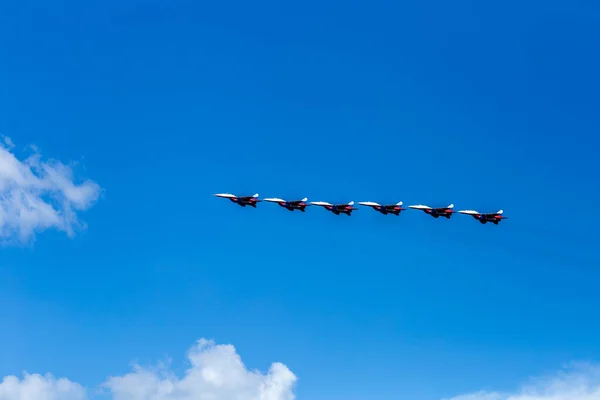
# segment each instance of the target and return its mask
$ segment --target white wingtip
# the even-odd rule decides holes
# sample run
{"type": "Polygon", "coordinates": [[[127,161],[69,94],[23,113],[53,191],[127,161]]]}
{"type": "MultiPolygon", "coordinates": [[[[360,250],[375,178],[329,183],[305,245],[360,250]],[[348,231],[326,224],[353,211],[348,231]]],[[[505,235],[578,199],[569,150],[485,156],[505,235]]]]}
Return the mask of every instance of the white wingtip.
{"type": "Polygon", "coordinates": [[[316,202],[312,202],[309,204],[320,206],[329,206],[333,204],[323,201],[314,201],[316,202]]]}
{"type": "Polygon", "coordinates": [[[282,202],[285,200],[278,198],[264,198],[263,200],[267,202],[282,202]]]}

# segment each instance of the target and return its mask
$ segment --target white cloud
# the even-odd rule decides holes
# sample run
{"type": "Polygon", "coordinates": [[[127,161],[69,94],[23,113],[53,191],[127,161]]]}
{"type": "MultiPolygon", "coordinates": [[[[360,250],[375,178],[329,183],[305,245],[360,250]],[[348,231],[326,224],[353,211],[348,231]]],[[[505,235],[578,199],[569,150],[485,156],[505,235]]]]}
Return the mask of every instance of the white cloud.
{"type": "Polygon", "coordinates": [[[588,364],[575,364],[551,377],[546,376],[532,380],[514,393],[485,392],[483,391],[454,397],[449,400],[600,400],[600,366],[588,364]]]}
{"type": "Polygon", "coordinates": [[[111,390],[114,400],[291,400],[295,399],[292,390],[297,377],[282,363],[273,363],[266,374],[248,370],[232,345],[216,345],[212,342],[202,339],[187,353],[191,366],[181,380],[165,369],[154,371],[137,366],[135,371],[123,376],[110,378],[104,385],[111,390]]]}
{"type": "MultiPolygon", "coordinates": [[[[164,366],[157,368],[144,368],[136,365],[132,372],[124,375],[111,377],[104,383],[100,385],[113,400],[294,400],[293,388],[298,378],[282,363],[273,363],[267,373],[247,369],[233,345],[218,345],[205,339],[201,339],[187,352],[190,365],[183,377],[179,378],[164,366]]],[[[82,400],[93,399],[97,390],[86,390],[81,386],[65,379],[56,379],[49,375],[43,377],[39,375],[26,375],[21,381],[14,377],[7,377],[0,385],[0,400],[82,400]]]]}
{"type": "Polygon", "coordinates": [[[63,231],[72,236],[76,229],[84,226],[77,216],[77,212],[89,208],[99,197],[102,188],[90,179],[76,184],[71,167],[55,160],[43,160],[36,148],[32,146],[33,154],[21,160],[13,153],[14,145],[10,138],[4,137],[0,144],[0,240],[4,242],[28,242],[38,232],[53,228],[63,231]]]}
{"type": "Polygon", "coordinates": [[[36,374],[25,374],[23,379],[21,380],[15,376],[9,376],[4,378],[0,384],[0,400],[86,400],[86,390],[81,386],[66,379],[57,379],[50,375],[43,376],[36,374]]]}
{"type": "MultiPolygon", "coordinates": [[[[297,378],[285,365],[277,362],[272,364],[268,372],[264,373],[246,368],[233,345],[217,345],[212,341],[201,339],[188,352],[189,367],[180,379],[165,364],[155,368],[146,368],[136,365],[133,371],[124,375],[111,377],[99,386],[102,392],[112,400],[296,400],[293,391],[297,378]]],[[[483,391],[457,396],[446,400],[600,400],[600,366],[588,364],[574,364],[554,375],[533,379],[513,393],[488,392],[483,391]]],[[[0,400],[94,400],[98,390],[87,390],[82,386],[64,378],[58,379],[50,375],[43,376],[26,374],[22,380],[14,376],[5,377],[0,384],[0,400]]]]}

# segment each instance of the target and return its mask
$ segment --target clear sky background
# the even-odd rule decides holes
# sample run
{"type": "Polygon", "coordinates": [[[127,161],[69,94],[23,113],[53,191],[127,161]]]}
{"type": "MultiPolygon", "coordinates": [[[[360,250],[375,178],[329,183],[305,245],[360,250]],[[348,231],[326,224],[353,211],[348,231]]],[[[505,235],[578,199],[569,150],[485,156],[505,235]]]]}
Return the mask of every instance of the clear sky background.
{"type": "MultiPolygon", "coordinates": [[[[45,160],[76,161],[73,180],[91,179],[103,189],[99,199],[78,215],[87,226],[71,237],[56,229],[43,229],[24,243],[4,245],[0,253],[0,376],[50,372],[92,388],[109,376],[127,374],[133,361],[147,366],[171,356],[175,373],[183,373],[186,352],[200,337],[233,344],[248,368],[266,371],[275,360],[283,363],[299,378],[294,390],[299,400],[437,399],[480,390],[511,391],[529,377],[554,372],[568,362],[600,360],[600,264],[597,208],[599,204],[600,5],[591,1],[426,2],[340,1],[262,2],[127,1],[28,1],[2,3],[0,14],[0,133],[13,139],[12,153],[22,161],[29,155],[24,146],[36,145],[45,160]],[[220,192],[315,200],[445,205],[489,211],[503,209],[508,219],[499,226],[482,225],[467,215],[437,220],[413,209],[396,218],[362,208],[349,217],[314,207],[294,214],[270,203],[249,210],[210,195],[220,192]]],[[[3,226],[11,236],[19,229],[3,226]]]]}

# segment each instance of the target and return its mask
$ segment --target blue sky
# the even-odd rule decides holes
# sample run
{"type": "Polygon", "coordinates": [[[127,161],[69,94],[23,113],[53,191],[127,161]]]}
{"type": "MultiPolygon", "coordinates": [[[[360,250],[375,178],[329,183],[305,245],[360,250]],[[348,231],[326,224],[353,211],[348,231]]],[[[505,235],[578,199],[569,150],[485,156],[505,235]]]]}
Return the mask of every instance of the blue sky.
{"type": "Polygon", "coordinates": [[[54,228],[41,231],[29,243],[2,247],[0,261],[0,294],[4,322],[0,334],[0,376],[30,372],[51,372],[89,386],[130,370],[130,363],[152,364],[168,355],[181,373],[186,350],[201,336],[234,345],[248,368],[266,370],[273,361],[283,362],[299,379],[294,391],[299,399],[437,399],[482,389],[511,390],[528,377],[554,371],[573,359],[594,362],[600,358],[598,222],[598,140],[600,6],[591,2],[503,2],[502,7],[480,2],[274,2],[110,1],[13,2],[0,7],[0,132],[13,140],[15,157],[26,159],[26,145],[35,145],[45,158],[76,162],[74,180],[91,179],[103,189],[98,201],[78,214],[87,226],[72,237],[54,228]],[[502,207],[509,219],[499,226],[483,226],[465,215],[438,221],[414,210],[392,218],[362,208],[351,217],[332,215],[321,209],[290,213],[270,203],[246,210],[210,195],[218,191],[336,202],[365,201],[419,203],[494,211],[502,207]]]}

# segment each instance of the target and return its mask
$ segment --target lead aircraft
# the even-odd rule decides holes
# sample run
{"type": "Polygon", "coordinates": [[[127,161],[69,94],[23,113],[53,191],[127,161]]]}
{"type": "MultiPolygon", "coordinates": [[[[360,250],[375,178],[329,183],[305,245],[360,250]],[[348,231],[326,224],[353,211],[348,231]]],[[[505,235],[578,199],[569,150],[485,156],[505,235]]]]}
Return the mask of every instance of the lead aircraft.
{"type": "Polygon", "coordinates": [[[310,204],[307,204],[307,199],[306,197],[301,200],[286,200],[279,198],[264,198],[263,201],[276,203],[290,211],[299,210],[302,212],[305,212],[305,208],[310,204]]]}
{"type": "Polygon", "coordinates": [[[346,204],[332,204],[327,202],[321,201],[311,202],[312,205],[321,206],[330,211],[336,215],[345,214],[350,216],[353,211],[357,209],[353,207],[355,201],[351,201],[346,204]]]}
{"type": "Polygon", "coordinates": [[[401,201],[395,204],[387,205],[382,205],[378,203],[374,202],[366,201],[368,202],[358,202],[358,204],[371,207],[375,210],[385,215],[389,214],[393,214],[397,216],[399,215],[401,211],[406,210],[406,209],[402,207],[403,202],[401,201]]]}
{"type": "Polygon", "coordinates": [[[499,210],[495,213],[481,213],[477,211],[473,210],[463,210],[458,212],[462,214],[470,215],[484,225],[488,222],[494,223],[496,226],[502,220],[508,218],[503,216],[503,210],[499,210]]]}
{"type": "Polygon", "coordinates": [[[454,204],[451,204],[446,207],[433,208],[429,206],[423,205],[417,205],[409,206],[409,208],[414,209],[421,210],[435,218],[437,218],[441,216],[446,217],[448,220],[454,212],[453,210],[454,204]]]}
{"type": "Polygon", "coordinates": [[[226,193],[222,193],[214,195],[217,197],[226,198],[239,205],[243,207],[250,206],[256,208],[256,204],[262,200],[258,200],[258,193],[251,196],[237,196],[232,194],[226,193]]]}

